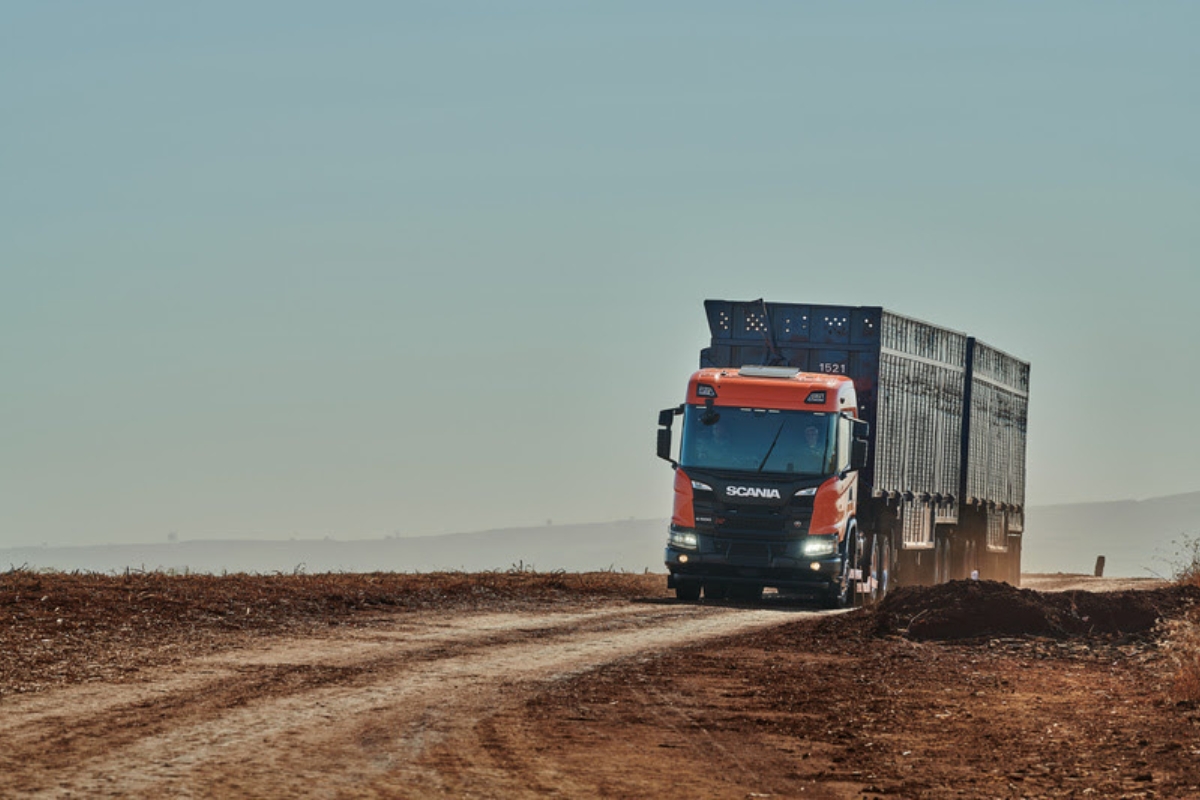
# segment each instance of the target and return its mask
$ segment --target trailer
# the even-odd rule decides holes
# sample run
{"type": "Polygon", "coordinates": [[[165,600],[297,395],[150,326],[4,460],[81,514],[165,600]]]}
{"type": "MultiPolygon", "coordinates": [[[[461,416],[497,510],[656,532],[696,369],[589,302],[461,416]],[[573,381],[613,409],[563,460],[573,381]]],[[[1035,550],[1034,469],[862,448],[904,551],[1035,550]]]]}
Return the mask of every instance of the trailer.
{"type": "Polygon", "coordinates": [[[684,405],[660,413],[659,453],[677,469],[675,503],[666,556],[671,583],[680,597],[755,595],[765,587],[820,594],[838,604],[876,600],[894,584],[927,584],[972,577],[1019,583],[1024,517],[1029,364],[975,338],[878,307],[711,300],[704,302],[712,341],[700,353],[701,372],[693,375],[684,405]],[[722,425],[711,418],[754,395],[758,400],[729,411],[730,435],[740,414],[781,414],[745,431],[773,430],[786,441],[797,426],[817,422],[831,462],[817,472],[804,472],[774,454],[757,467],[704,459],[695,450],[695,443],[722,425]],[[818,390],[851,396],[836,386],[852,386],[853,406],[838,408],[793,402],[818,390]],[[768,500],[690,489],[715,484],[778,492],[768,500]],[[805,548],[818,552],[810,537],[826,535],[836,527],[837,553],[805,558],[805,548]],[[672,420],[684,415],[680,462],[671,457],[672,420]],[[793,485],[812,492],[807,521],[793,485]],[[823,497],[842,511],[822,517],[823,497]],[[865,452],[853,462],[855,444],[865,452]],[[848,420],[840,430],[833,418],[848,420]]]}

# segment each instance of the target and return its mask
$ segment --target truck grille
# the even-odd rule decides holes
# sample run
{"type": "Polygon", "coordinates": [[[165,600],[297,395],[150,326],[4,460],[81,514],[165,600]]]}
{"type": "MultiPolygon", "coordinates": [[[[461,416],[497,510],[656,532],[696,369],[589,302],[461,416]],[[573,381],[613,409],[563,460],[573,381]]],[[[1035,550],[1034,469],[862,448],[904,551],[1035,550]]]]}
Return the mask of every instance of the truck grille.
{"type": "Polygon", "coordinates": [[[766,561],[770,559],[770,548],[767,544],[748,542],[732,542],[729,547],[728,556],[730,559],[734,559],[742,561],[750,561],[759,560],[766,561]]]}
{"type": "Polygon", "coordinates": [[[720,535],[732,537],[755,537],[772,539],[789,538],[807,533],[812,514],[812,497],[794,498],[789,502],[778,505],[748,504],[726,504],[714,498],[701,495],[696,498],[694,508],[698,523],[709,525],[720,535]]]}
{"type": "Polygon", "coordinates": [[[765,508],[761,506],[728,506],[715,512],[716,528],[719,533],[735,535],[739,533],[754,534],[773,534],[777,536],[792,536],[806,533],[811,519],[811,510],[791,507],[775,508],[765,508]]]}
{"type": "Polygon", "coordinates": [[[716,526],[719,531],[724,532],[749,531],[758,532],[769,532],[782,533],[784,529],[784,520],[780,517],[768,518],[739,516],[725,517],[723,523],[716,526]]]}

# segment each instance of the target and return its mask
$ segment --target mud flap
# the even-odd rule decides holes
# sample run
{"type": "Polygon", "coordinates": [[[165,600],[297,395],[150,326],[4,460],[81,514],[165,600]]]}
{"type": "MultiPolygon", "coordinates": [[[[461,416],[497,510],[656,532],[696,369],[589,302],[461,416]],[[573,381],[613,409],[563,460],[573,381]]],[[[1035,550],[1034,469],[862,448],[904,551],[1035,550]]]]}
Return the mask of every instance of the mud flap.
{"type": "Polygon", "coordinates": [[[858,594],[870,594],[877,588],[878,584],[877,579],[873,576],[868,576],[864,575],[864,571],[860,569],[851,569],[847,571],[847,578],[855,583],[855,592],[858,594]]]}

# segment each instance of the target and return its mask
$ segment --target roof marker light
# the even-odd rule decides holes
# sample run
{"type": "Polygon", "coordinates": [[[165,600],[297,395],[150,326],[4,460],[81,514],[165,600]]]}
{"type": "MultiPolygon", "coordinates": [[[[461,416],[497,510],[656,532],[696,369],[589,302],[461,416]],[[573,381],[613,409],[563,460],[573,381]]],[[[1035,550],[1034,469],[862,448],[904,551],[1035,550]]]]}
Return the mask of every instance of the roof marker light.
{"type": "Polygon", "coordinates": [[[801,372],[798,368],[773,366],[742,366],[737,374],[745,377],[778,378],[792,378],[801,372]]]}

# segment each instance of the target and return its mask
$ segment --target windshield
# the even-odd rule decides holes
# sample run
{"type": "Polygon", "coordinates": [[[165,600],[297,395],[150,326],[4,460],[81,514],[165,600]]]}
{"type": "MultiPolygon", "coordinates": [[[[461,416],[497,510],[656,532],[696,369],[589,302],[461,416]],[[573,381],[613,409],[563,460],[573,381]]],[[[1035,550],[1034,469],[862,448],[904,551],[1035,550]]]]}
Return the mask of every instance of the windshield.
{"type": "Polygon", "coordinates": [[[833,474],[834,438],[831,431],[837,416],[825,413],[714,407],[712,412],[718,419],[705,419],[707,412],[703,406],[688,405],[685,410],[681,449],[681,466],[726,470],[822,475],[833,474]]]}

